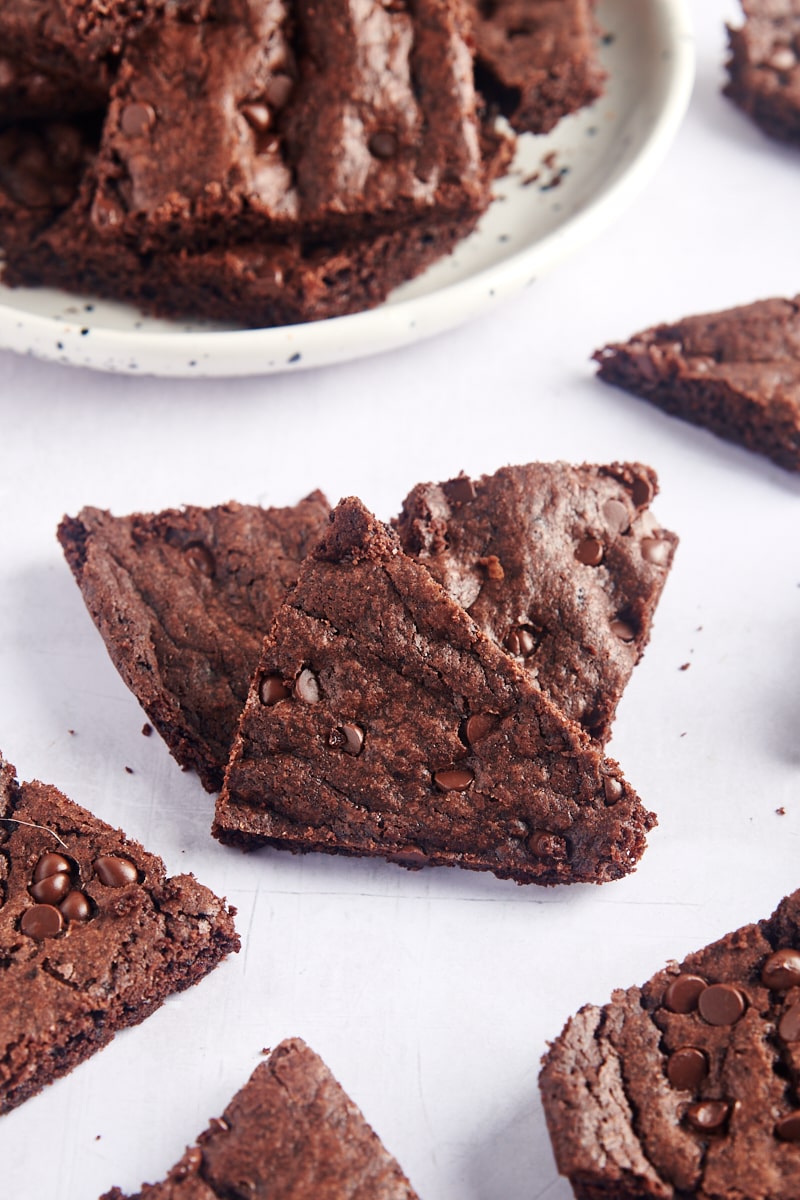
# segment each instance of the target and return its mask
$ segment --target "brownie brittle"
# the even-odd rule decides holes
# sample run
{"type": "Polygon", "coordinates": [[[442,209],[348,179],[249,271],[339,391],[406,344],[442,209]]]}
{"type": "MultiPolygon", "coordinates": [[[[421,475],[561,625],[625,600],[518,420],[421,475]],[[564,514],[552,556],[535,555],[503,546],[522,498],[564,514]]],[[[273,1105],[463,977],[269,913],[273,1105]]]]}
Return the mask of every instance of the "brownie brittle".
{"type": "Polygon", "coordinates": [[[231,503],[206,509],[195,507],[118,518],[97,508],[85,508],[76,518],[64,517],[57,534],[89,611],[101,634],[114,664],[181,766],[195,768],[208,791],[219,788],[239,717],[260,652],[263,636],[287,588],[295,581],[300,563],[326,526],[329,505],[319,491],[292,507],[266,508],[231,503]]]}
{"type": "Polygon", "coordinates": [[[0,1114],[9,1111],[107,1044],[120,1029],[141,1022],[171,995],[199,981],[228,954],[240,948],[230,909],[189,874],[168,878],[162,860],[65,797],[53,787],[37,782],[18,784],[13,767],[0,757],[0,1096],[0,1114]]]}
{"type": "Polygon", "coordinates": [[[570,1179],[577,1200],[685,1200],[796,1200],[800,1175],[800,891],[784,899],[770,918],[742,928],[656,974],[645,986],[616,991],[607,1006],[586,1006],[570,1020],[544,1057],[539,1083],[559,1171],[570,1179]]]}
{"type": "Polygon", "coordinates": [[[447,595],[423,565],[403,554],[397,537],[351,498],[335,508],[328,532],[304,563],[297,583],[275,616],[247,701],[217,807],[213,832],[221,841],[247,848],[267,844],[292,850],[380,856],[406,866],[457,865],[520,881],[545,884],[616,879],[634,868],[645,847],[646,832],[655,822],[610,760],[538,690],[511,657],[487,639],[469,615],[447,595]]]}
{"type": "Polygon", "coordinates": [[[214,1119],[161,1183],[144,1185],[136,1195],[127,1197],[116,1187],[100,1200],[221,1200],[247,1196],[249,1200],[328,1200],[417,1200],[417,1195],[395,1159],[391,1156],[322,1060],[298,1037],[282,1041],[256,1069],[219,1118],[214,1119]]]}
{"type": "Polygon", "coordinates": [[[601,741],[607,739],[620,696],[649,639],[652,617],[671,564],[678,537],[658,525],[649,506],[658,489],[655,471],[641,464],[573,465],[556,462],[510,466],[475,480],[463,475],[443,484],[418,484],[407,497],[396,525],[406,553],[416,556],[489,637],[524,665],[535,682],[561,710],[601,741]]]}
{"type": "Polygon", "coordinates": [[[645,330],[623,343],[610,344],[595,353],[599,377],[646,400],[674,416],[706,428],[719,437],[763,455],[787,470],[800,471],[800,298],[787,299],[774,298],[714,313],[694,316],[645,330]]]}

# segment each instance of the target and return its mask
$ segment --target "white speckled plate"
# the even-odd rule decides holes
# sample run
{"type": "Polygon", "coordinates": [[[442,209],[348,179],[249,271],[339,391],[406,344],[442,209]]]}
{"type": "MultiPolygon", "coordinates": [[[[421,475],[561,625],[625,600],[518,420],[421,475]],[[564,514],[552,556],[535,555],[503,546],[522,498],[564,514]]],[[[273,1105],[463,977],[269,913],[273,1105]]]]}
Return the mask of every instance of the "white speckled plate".
{"type": "Polygon", "coordinates": [[[401,287],[380,308],[354,315],[289,327],[248,330],[196,323],[178,323],[146,318],[129,306],[77,297],[49,289],[10,289],[0,286],[0,347],[68,364],[116,372],[196,377],[257,375],[348,360],[407,344],[457,325],[521,290],[563,256],[575,251],[601,232],[637,195],[666,153],[687,108],[694,76],[694,54],[687,0],[598,0],[598,17],[605,32],[603,58],[610,75],[605,94],[594,106],[562,121],[549,136],[521,138],[511,172],[497,187],[498,196],[472,236],[418,279],[401,287]]]}

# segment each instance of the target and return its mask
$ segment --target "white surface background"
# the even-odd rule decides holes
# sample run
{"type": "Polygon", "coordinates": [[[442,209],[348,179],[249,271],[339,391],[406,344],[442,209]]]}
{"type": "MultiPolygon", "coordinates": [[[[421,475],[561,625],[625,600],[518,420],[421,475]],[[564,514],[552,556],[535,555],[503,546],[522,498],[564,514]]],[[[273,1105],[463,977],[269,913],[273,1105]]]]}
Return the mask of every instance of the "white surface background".
{"type": "Polygon", "coordinates": [[[594,349],[660,320],[800,290],[797,259],[800,153],[771,143],[720,95],[726,19],[738,19],[733,0],[694,0],[699,73],[688,116],[666,161],[630,211],[599,240],[488,317],[414,347],[343,366],[251,380],[189,382],[107,376],[0,353],[0,745],[23,779],[42,778],[163,855],[171,872],[189,869],[238,907],[244,949],[200,984],[0,1122],[1,1193],[16,1200],[93,1200],[114,1182],[129,1190],[159,1179],[251,1073],[262,1048],[300,1034],[321,1054],[405,1168],[423,1200],[568,1200],[570,1188],[556,1176],[537,1090],[538,1058],[572,1012],[587,1000],[597,1002],[737,925],[767,915],[782,895],[800,885],[799,698],[800,480],[595,381],[589,358],[594,349]],[[662,489],[654,511],[682,540],[647,649],[621,704],[610,750],[660,822],[636,874],[604,888],[536,889],[459,871],[407,872],[386,864],[264,852],[248,857],[218,845],[208,836],[213,800],[171,761],[158,737],[141,737],[143,715],[110,664],[54,539],[58,519],[88,503],[128,512],[229,500],[287,505],[319,486],[334,500],[353,492],[387,520],[415,481],[491,471],[505,463],[554,458],[596,462],[637,458],[657,467],[662,489]]]}

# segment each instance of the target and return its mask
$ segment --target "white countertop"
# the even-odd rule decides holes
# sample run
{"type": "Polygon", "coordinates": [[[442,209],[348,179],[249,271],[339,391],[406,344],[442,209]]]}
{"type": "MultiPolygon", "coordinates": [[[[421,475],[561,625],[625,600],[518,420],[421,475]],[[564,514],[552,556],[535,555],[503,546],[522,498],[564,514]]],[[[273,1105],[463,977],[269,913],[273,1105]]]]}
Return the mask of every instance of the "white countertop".
{"type": "Polygon", "coordinates": [[[697,80],[688,114],[668,156],[632,207],[600,238],[488,315],[426,342],[350,364],[261,378],[187,381],[105,375],[0,352],[0,745],[23,779],[42,778],[162,855],[172,873],[189,869],[238,907],[243,952],[68,1076],[0,1121],[1,1192],[15,1200],[93,1200],[114,1183],[129,1191],[160,1178],[245,1081],[265,1047],[299,1034],[321,1054],[407,1172],[423,1200],[569,1200],[570,1188],[555,1172],[537,1089],[539,1057],[571,1013],[739,925],[767,915],[786,892],[800,886],[800,620],[800,479],[597,382],[589,359],[593,350],[658,321],[800,291],[797,265],[800,152],[771,143],[720,95],[726,19],[737,20],[735,0],[696,0],[697,80]],[[143,714],[108,659],[54,538],[59,518],[89,503],[121,513],[229,500],[288,505],[318,486],[333,500],[354,493],[387,520],[415,481],[491,472],[505,463],[558,458],[579,462],[639,459],[658,469],[662,488],[653,510],[682,539],[647,650],[623,698],[609,750],[660,822],[636,874],[604,887],[536,889],[456,870],[405,871],[384,863],[265,852],[246,857],[216,844],[208,834],[214,800],[174,764],[158,737],[142,738],[143,714]]]}

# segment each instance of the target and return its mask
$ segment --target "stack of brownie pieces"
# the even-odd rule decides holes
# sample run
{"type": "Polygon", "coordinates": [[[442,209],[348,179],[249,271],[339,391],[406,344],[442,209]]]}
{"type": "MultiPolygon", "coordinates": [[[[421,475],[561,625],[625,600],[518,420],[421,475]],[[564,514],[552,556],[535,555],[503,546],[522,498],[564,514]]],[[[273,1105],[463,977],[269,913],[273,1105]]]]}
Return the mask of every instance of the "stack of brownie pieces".
{"type": "Polygon", "coordinates": [[[128,301],[165,316],[192,315],[263,326],[324,318],[376,305],[399,283],[417,274],[470,232],[491,200],[493,182],[510,161],[514,135],[496,123],[500,114],[518,131],[540,132],[599,95],[603,81],[591,0],[373,0],[359,7],[340,0],[226,0],[11,0],[0,8],[0,242],[5,258],[3,281],[11,285],[47,284],[128,301]]]}
{"type": "Polygon", "coordinates": [[[219,791],[213,833],[226,844],[382,857],[405,866],[457,865],[537,884],[607,881],[634,869],[654,820],[604,749],[619,698],[646,641],[678,539],[658,524],[649,509],[658,485],[653,470],[638,463],[597,466],[535,463],[413,488],[391,528],[350,497],[332,509],[318,491],[291,508],[269,509],[236,504],[121,517],[91,507],[62,521],[58,538],[115,665],[180,764],[196,769],[207,790],[219,791]]]}

